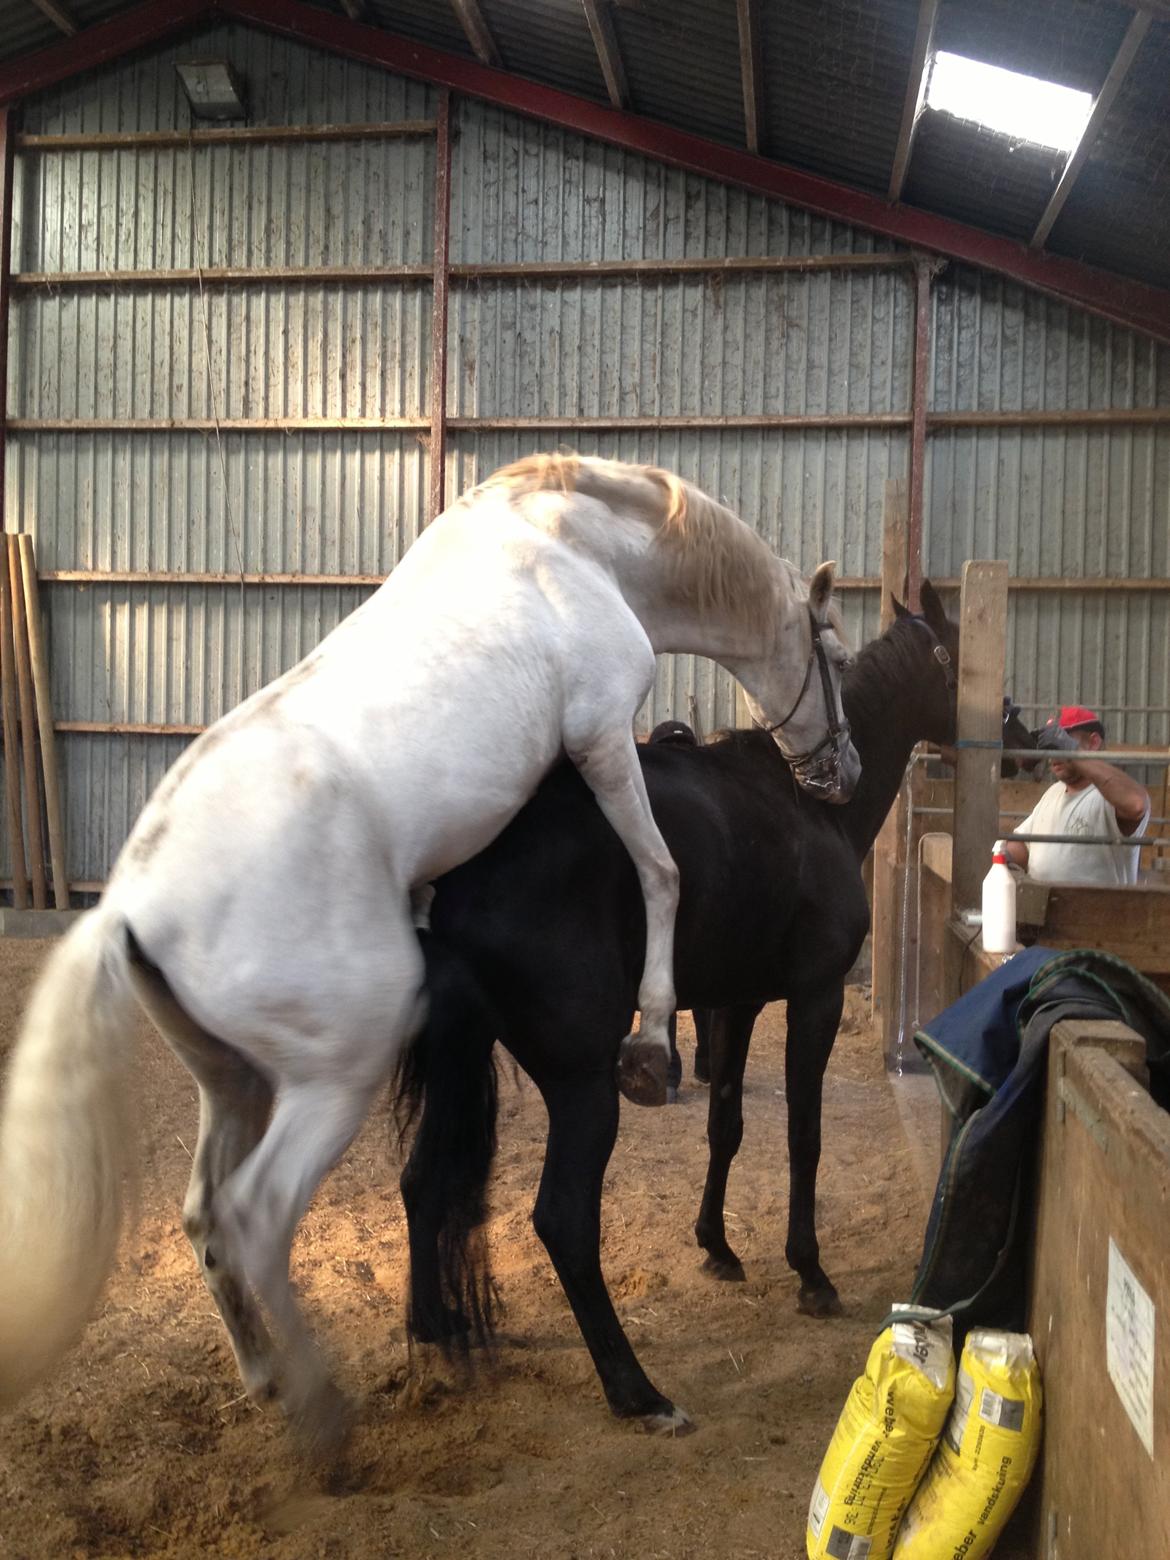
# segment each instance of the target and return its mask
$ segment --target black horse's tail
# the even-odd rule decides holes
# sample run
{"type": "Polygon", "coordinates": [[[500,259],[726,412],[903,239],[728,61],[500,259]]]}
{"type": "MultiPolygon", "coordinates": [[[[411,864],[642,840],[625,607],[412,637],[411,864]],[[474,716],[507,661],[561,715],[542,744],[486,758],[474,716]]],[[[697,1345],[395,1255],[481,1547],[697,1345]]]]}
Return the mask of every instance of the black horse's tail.
{"type": "Polygon", "coordinates": [[[490,1344],[499,1309],[485,1232],[487,1183],[495,1152],[498,1097],[493,1047],[498,1031],[490,1006],[471,972],[433,936],[422,933],[430,1011],[424,1028],[400,1058],[393,1087],[400,1148],[413,1128],[413,1141],[400,1183],[410,1229],[411,1276],[408,1327],[414,1340],[440,1343],[446,1351],[465,1351],[469,1343],[490,1344]]]}

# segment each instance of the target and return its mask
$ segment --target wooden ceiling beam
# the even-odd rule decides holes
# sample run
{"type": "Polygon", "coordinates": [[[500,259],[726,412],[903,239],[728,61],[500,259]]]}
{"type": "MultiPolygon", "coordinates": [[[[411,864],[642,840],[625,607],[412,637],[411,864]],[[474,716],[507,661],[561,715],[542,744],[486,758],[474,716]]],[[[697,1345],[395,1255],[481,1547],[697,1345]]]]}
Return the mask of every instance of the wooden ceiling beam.
{"type": "Polygon", "coordinates": [[[940,0],[921,0],[914,44],[910,63],[898,140],[888,190],[888,198],[892,201],[900,201],[924,104],[929,65],[933,54],[933,34],[940,0]]]}
{"type": "Polygon", "coordinates": [[[482,64],[495,68],[501,67],[502,61],[500,53],[477,0],[450,0],[464,33],[476,57],[482,64]]]}
{"type": "Polygon", "coordinates": [[[759,154],[764,136],[763,121],[761,22],[759,0],[737,0],[741,70],[743,89],[745,124],[745,143],[750,153],[759,154]]]}
{"type": "Polygon", "coordinates": [[[54,0],[31,0],[32,4],[45,16],[64,34],[71,37],[77,34],[78,25],[66,9],[54,0]]]}
{"type": "Polygon", "coordinates": [[[1070,153],[1057,183],[1030,240],[1030,247],[1042,249],[1063,208],[1149,28],[1152,19],[1148,11],[1138,11],[1132,19],[1105,80],[1096,98],[1077,145],[1070,153]]]}
{"type": "Polygon", "coordinates": [[[610,100],[615,109],[629,108],[630,98],[628,83],[612,18],[606,0],[581,0],[584,9],[610,100]]]}

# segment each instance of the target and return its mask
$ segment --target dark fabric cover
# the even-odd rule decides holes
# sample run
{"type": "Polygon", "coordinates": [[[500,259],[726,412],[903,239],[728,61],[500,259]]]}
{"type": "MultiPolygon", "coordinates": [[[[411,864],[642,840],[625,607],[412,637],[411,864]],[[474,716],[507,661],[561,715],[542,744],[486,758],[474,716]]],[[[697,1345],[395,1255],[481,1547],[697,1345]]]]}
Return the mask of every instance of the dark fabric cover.
{"type": "Polygon", "coordinates": [[[1016,955],[915,1034],[915,1040],[931,1064],[955,1124],[928,1221],[922,1259],[912,1293],[913,1304],[955,1312],[962,1331],[976,1325],[1022,1329],[1025,1324],[1028,1257],[1033,1227],[1034,1185],[1048,1038],[1053,1025],[1064,1018],[1120,1019],[1145,1039],[1154,1100],[1170,1108],[1170,1000],[1128,964],[1112,955],[1092,950],[1062,952],[1036,946],[1016,955]]]}

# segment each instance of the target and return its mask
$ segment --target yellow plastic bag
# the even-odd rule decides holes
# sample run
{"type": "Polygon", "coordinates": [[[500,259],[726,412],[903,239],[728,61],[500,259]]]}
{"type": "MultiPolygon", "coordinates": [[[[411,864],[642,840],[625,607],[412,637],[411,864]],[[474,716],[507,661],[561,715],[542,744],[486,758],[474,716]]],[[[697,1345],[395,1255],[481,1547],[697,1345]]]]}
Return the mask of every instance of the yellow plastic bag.
{"type": "Polygon", "coordinates": [[[823,1462],[810,1505],[806,1538],[808,1560],[889,1560],[902,1516],[930,1459],[954,1396],[955,1377],[950,1316],[939,1316],[928,1321],[896,1321],[879,1335],[870,1351],[864,1375],[855,1380],[823,1462]]]}
{"type": "Polygon", "coordinates": [[[1031,1341],[1028,1335],[977,1329],[968,1335],[962,1355],[953,1410],[933,1461],[905,1515],[894,1552],[895,1560],[980,1560],[990,1554],[1003,1527],[1022,1494],[1034,1466],[1041,1435],[1041,1383],[1031,1341]]]}

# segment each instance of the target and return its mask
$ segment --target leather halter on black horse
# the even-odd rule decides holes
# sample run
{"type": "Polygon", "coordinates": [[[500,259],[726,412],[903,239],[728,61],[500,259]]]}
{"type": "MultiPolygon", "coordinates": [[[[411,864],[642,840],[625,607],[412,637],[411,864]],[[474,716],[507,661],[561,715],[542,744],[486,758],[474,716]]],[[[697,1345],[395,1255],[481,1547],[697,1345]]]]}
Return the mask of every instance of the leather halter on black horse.
{"type": "Polygon", "coordinates": [[[828,722],[827,734],[814,748],[801,755],[785,757],[802,788],[814,794],[818,792],[831,793],[839,788],[842,746],[849,741],[849,723],[839,716],[837,702],[834,696],[827,655],[821,637],[822,626],[809,606],[808,611],[811,634],[811,644],[803,681],[796,699],[786,716],[771,725],[755,719],[754,724],[771,736],[782,729],[793,717],[800,706],[810,685],[814,665],[818,667],[828,722]]]}

